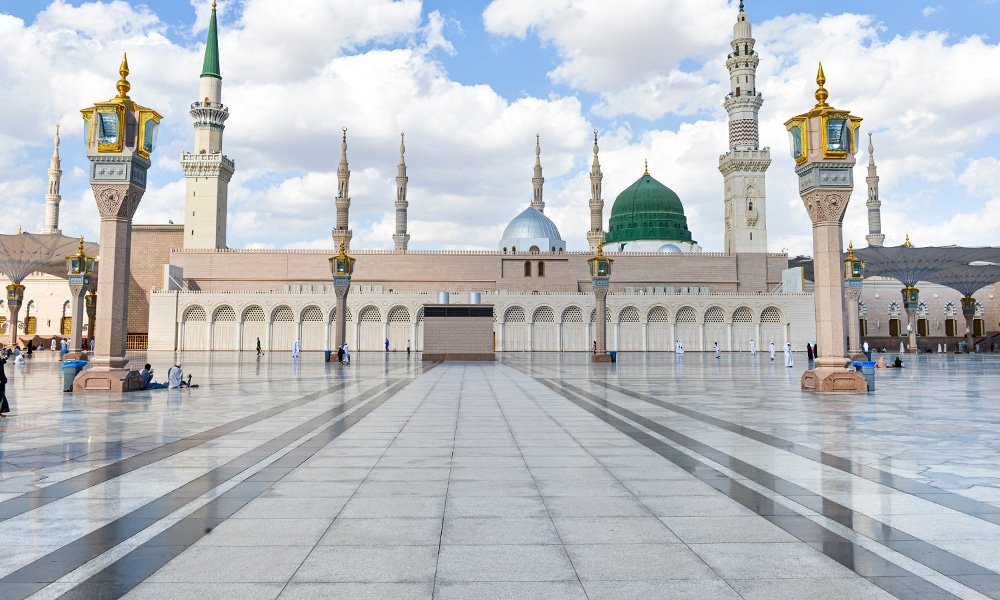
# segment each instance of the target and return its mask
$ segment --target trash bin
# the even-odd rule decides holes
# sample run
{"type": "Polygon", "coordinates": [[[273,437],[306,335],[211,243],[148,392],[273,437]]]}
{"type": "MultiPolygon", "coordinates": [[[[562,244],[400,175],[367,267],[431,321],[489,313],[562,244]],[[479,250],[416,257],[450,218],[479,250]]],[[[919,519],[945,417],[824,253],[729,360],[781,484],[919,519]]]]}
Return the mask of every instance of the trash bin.
{"type": "Polygon", "coordinates": [[[65,360],[62,364],[62,368],[64,380],[63,392],[72,392],[74,379],[83,368],[87,365],[87,361],[79,360],[65,360]]]}
{"type": "Polygon", "coordinates": [[[331,361],[332,351],[330,350],[325,350],[324,352],[324,356],[325,362],[329,362],[331,361]]]}
{"type": "Polygon", "coordinates": [[[851,364],[856,370],[861,373],[866,380],[868,389],[869,393],[870,392],[875,390],[875,361],[855,361],[851,364]]]}
{"type": "Polygon", "coordinates": [[[608,354],[610,355],[612,363],[616,363],[617,353],[617,351],[609,351],[608,354]]]}

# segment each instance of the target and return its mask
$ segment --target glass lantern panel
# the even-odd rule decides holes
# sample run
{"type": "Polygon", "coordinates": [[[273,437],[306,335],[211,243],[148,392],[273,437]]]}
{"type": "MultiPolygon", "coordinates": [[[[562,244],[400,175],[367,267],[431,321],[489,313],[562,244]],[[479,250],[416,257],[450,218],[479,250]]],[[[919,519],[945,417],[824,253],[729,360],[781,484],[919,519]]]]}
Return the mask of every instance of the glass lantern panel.
{"type": "Polygon", "coordinates": [[[158,123],[151,119],[145,122],[145,126],[143,134],[143,148],[146,153],[152,153],[155,147],[158,129],[158,123]]]}
{"type": "Polygon", "coordinates": [[[849,147],[850,133],[847,120],[838,119],[829,119],[827,122],[827,150],[834,151],[848,151],[849,147]]]}
{"type": "Polygon", "coordinates": [[[347,269],[346,261],[342,260],[338,260],[336,263],[336,271],[341,274],[345,273],[347,269]]]}
{"type": "Polygon", "coordinates": [[[81,273],[80,262],[79,258],[73,258],[70,262],[70,271],[75,274],[81,273]]]}
{"type": "Polygon", "coordinates": [[[598,276],[606,276],[608,273],[608,264],[603,261],[599,261],[597,265],[598,276]]]}
{"type": "Polygon", "coordinates": [[[97,127],[98,142],[101,144],[117,144],[119,127],[118,116],[116,113],[97,113],[98,120],[97,127]]]}
{"type": "Polygon", "coordinates": [[[789,140],[789,147],[793,158],[797,159],[802,156],[802,133],[800,127],[794,127],[788,130],[789,140]]]}

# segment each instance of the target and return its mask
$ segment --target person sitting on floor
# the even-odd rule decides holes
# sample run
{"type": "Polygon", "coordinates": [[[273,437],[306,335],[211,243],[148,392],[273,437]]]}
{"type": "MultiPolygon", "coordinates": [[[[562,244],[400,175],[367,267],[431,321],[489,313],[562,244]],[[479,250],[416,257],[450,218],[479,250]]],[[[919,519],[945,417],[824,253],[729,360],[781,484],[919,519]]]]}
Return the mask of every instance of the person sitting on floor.
{"type": "Polygon", "coordinates": [[[883,357],[880,357],[876,364],[876,368],[887,368],[887,364],[886,363],[884,355],[883,357]]]}
{"type": "Polygon", "coordinates": [[[153,379],[153,370],[150,364],[146,363],[142,369],[139,374],[141,381],[143,389],[148,389],[153,379]]]}
{"type": "Polygon", "coordinates": [[[900,357],[898,356],[894,359],[893,368],[903,368],[903,364],[900,357]]]}

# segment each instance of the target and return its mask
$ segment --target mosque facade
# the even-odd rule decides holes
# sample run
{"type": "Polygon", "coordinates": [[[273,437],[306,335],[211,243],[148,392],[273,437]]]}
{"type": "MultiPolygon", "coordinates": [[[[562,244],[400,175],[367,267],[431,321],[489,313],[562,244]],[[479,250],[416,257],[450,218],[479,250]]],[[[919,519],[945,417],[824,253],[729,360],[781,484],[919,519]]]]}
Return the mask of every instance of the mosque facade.
{"type": "MultiPolygon", "coordinates": [[[[725,351],[747,351],[752,338],[762,349],[771,341],[801,349],[814,338],[814,300],[800,269],[789,269],[787,254],[767,252],[765,175],[770,163],[770,150],[759,147],[758,112],[764,100],[756,85],[757,56],[749,20],[741,6],[726,62],[732,86],[723,103],[729,115],[729,149],[718,162],[723,181],[725,252],[704,252],[688,227],[681,198],[647,171],[615,197],[606,232],[598,136],[594,134],[590,180],[588,251],[569,250],[555,222],[545,215],[540,139],[536,138],[531,202],[512,217],[494,251],[414,251],[409,249],[406,150],[402,137],[395,188],[393,250],[350,249],[350,176],[347,129],[342,134],[333,234],[334,247],[343,244],[357,260],[347,305],[347,339],[353,350],[384,351],[386,339],[392,351],[421,350],[423,306],[447,297],[452,303],[481,302],[494,305],[494,347],[499,351],[589,351],[595,336],[595,304],[586,262],[601,244],[616,259],[607,302],[608,348],[623,351],[672,351],[677,340],[688,350],[710,350],[717,341],[725,351]]],[[[258,338],[265,351],[286,351],[298,337],[305,351],[330,349],[333,345],[336,303],[328,263],[331,250],[229,249],[226,244],[227,188],[237,163],[223,153],[223,133],[230,109],[223,103],[216,17],[213,11],[197,100],[190,106],[195,132],[194,148],[180,159],[186,180],[184,224],[134,225],[128,322],[130,350],[255,351],[258,338]]],[[[69,296],[65,280],[42,276],[26,282],[25,304],[36,314],[34,333],[56,335],[65,327],[69,296]]],[[[862,315],[876,331],[890,327],[892,304],[881,301],[892,283],[872,281],[862,298],[862,315]],[[879,318],[885,303],[885,326],[879,318]]],[[[869,170],[869,220],[874,229],[868,241],[881,243],[877,177],[872,161],[869,170]]],[[[46,229],[58,230],[58,154],[50,170],[46,229]]],[[[943,288],[941,306],[927,307],[925,313],[954,311],[959,295],[943,288]]],[[[992,304],[983,302],[984,318],[992,304]]]]}

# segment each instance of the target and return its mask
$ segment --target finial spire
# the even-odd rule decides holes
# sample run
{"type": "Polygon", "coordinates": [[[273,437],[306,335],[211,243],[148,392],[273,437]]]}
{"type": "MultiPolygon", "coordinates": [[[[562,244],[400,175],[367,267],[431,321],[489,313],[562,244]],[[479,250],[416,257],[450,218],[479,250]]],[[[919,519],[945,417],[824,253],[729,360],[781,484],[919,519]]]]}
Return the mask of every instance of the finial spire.
{"type": "Polygon", "coordinates": [[[816,80],[818,87],[817,91],[815,93],[815,97],[817,100],[816,108],[826,107],[827,105],[826,101],[829,95],[827,90],[824,87],[826,80],[821,61],[819,64],[816,80]]]}
{"type": "Polygon", "coordinates": [[[602,239],[597,241],[597,256],[598,258],[602,258],[603,256],[603,241],[602,239]]]}
{"type": "Polygon", "coordinates": [[[914,247],[909,237],[908,232],[907,232],[905,236],[905,240],[903,246],[904,247],[910,248],[914,247]]]}
{"type": "Polygon", "coordinates": [[[853,249],[853,242],[852,239],[849,243],[849,250],[848,259],[853,260],[855,259],[855,257],[853,249]]]}
{"type": "Polygon", "coordinates": [[[78,255],[83,256],[84,254],[84,237],[81,235],[79,239],[78,248],[78,255]]]}
{"type": "Polygon", "coordinates": [[[740,12],[744,12],[744,1],[742,0],[740,0],[739,6],[739,10],[740,12]]]}
{"type": "Polygon", "coordinates": [[[217,24],[217,8],[215,0],[213,0],[212,4],[203,65],[202,77],[213,77],[221,79],[221,73],[219,57],[218,31],[217,24]]]}
{"type": "Polygon", "coordinates": [[[128,92],[131,86],[127,79],[129,73],[129,69],[127,61],[127,54],[123,52],[123,58],[119,70],[121,78],[116,85],[118,92],[118,99],[128,99],[128,92]]]}
{"type": "Polygon", "coordinates": [[[60,126],[61,125],[57,124],[53,144],[54,142],[53,156],[54,160],[59,158],[60,135],[59,132],[60,126]]]}
{"type": "Polygon", "coordinates": [[[648,167],[648,160],[644,158],[644,172],[643,176],[650,176],[650,175],[648,167]]]}
{"type": "Polygon", "coordinates": [[[545,204],[543,200],[543,188],[544,180],[540,158],[540,135],[536,133],[536,139],[534,173],[532,179],[533,197],[530,205],[535,208],[540,212],[544,212],[545,204]]]}
{"type": "Polygon", "coordinates": [[[405,134],[401,132],[400,152],[401,160],[401,164],[405,164],[405,157],[404,159],[405,151],[405,134]]]}

